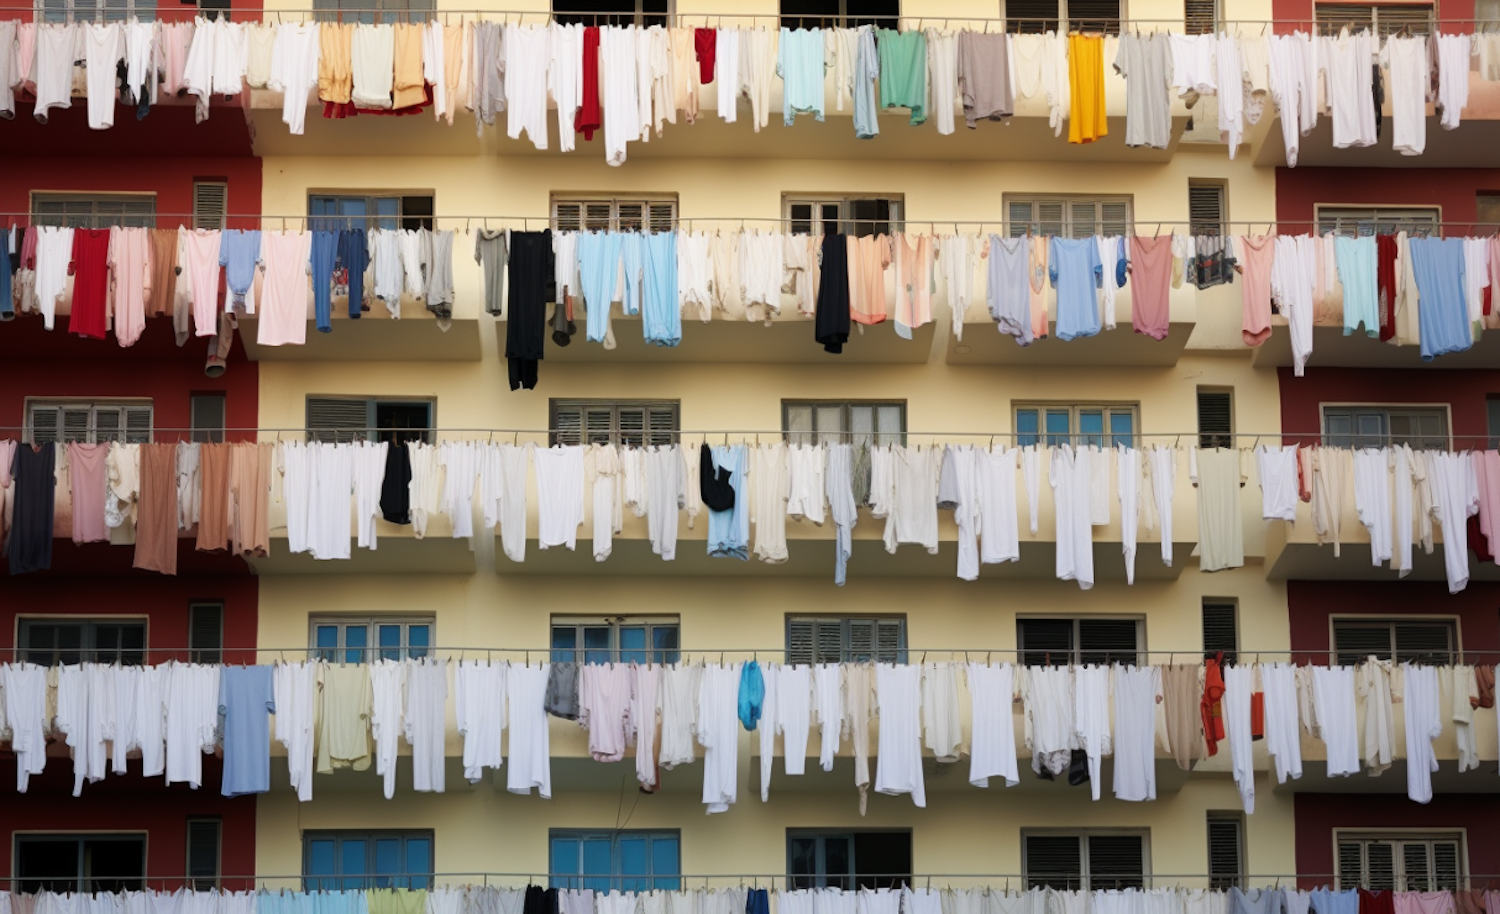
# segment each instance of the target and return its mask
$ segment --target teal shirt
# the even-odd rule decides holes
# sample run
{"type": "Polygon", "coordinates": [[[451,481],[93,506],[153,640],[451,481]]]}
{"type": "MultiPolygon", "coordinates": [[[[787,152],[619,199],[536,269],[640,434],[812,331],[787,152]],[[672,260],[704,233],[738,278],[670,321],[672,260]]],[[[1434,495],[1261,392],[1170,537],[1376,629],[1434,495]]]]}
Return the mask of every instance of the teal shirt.
{"type": "Polygon", "coordinates": [[[906,107],[911,109],[910,125],[916,126],[925,122],[927,93],[926,78],[926,36],[920,31],[899,32],[886,29],[879,29],[880,102],[881,108],[906,107]]]}
{"type": "Polygon", "coordinates": [[[797,29],[781,28],[779,37],[777,72],[783,80],[784,124],[791,127],[798,113],[812,113],[819,122],[825,120],[825,95],[824,86],[825,64],[824,36],[820,29],[797,29]]]}

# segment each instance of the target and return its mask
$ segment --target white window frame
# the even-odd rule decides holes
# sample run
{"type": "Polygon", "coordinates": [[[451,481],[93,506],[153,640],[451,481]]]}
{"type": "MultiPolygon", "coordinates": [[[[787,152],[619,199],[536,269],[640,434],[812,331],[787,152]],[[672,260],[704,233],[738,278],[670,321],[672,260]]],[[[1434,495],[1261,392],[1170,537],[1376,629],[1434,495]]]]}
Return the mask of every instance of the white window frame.
{"type": "MultiPolygon", "coordinates": [[[[572,661],[583,665],[587,654],[605,651],[610,655],[610,662],[620,662],[620,656],[625,652],[646,654],[651,657],[658,653],[680,656],[682,651],[682,625],[680,616],[662,615],[612,616],[552,614],[549,624],[549,651],[555,654],[572,650],[572,661]],[[639,649],[622,647],[620,641],[621,628],[644,627],[647,646],[639,649]],[[605,628],[610,629],[610,646],[606,648],[591,648],[584,645],[584,628],[605,628]],[[573,628],[576,636],[575,648],[551,647],[553,629],[573,628]],[[675,629],[678,643],[677,648],[655,648],[652,634],[656,629],[675,629]]],[[[664,664],[677,661],[663,659],[664,664]]]]}
{"type": "Polygon", "coordinates": [[[150,443],[154,435],[154,401],[148,398],[26,398],[25,403],[25,415],[24,442],[29,444],[40,443],[35,440],[37,410],[58,409],[57,438],[48,440],[60,442],[98,443],[102,441],[120,441],[126,443],[150,443]],[[88,410],[86,435],[82,438],[66,438],[63,411],[77,411],[88,410]],[[148,410],[148,424],[143,436],[138,429],[132,436],[128,424],[127,409],[148,410]],[[118,437],[100,436],[99,415],[113,411],[118,416],[118,437]]]}
{"type": "Polygon", "coordinates": [[[347,650],[362,651],[365,656],[361,662],[367,663],[380,658],[383,651],[394,650],[403,658],[409,657],[413,649],[409,639],[409,628],[413,625],[426,625],[429,630],[429,645],[414,649],[425,651],[425,656],[433,656],[437,648],[436,615],[406,614],[380,615],[345,615],[335,614],[309,614],[308,640],[310,657],[321,657],[326,650],[337,655],[329,662],[344,662],[347,650]],[[396,648],[384,648],[378,642],[380,625],[402,625],[401,645],[396,648]],[[363,647],[349,647],[345,642],[345,632],[348,627],[363,625],[368,629],[367,644],[363,647]],[[339,643],[333,648],[318,647],[317,632],[320,626],[337,626],[339,643]]]}
{"type": "Polygon", "coordinates": [[[1315,220],[1319,234],[1333,233],[1356,237],[1404,232],[1421,236],[1433,234],[1439,229],[1442,219],[1442,208],[1437,206],[1320,204],[1315,204],[1315,220]]]}
{"type": "Polygon", "coordinates": [[[1117,438],[1128,438],[1133,447],[1141,436],[1139,403],[1127,402],[1111,402],[1065,403],[1041,401],[1022,401],[1012,403],[1012,417],[1017,443],[1023,434],[1019,429],[1020,412],[1024,410],[1038,411],[1038,426],[1034,443],[1050,446],[1067,443],[1079,446],[1085,444],[1112,445],[1117,438]],[[1095,435],[1080,431],[1081,417],[1084,411],[1103,411],[1103,429],[1098,441],[1095,435]],[[1069,431],[1065,437],[1048,432],[1046,426],[1047,412],[1069,411],[1069,431]],[[1117,414],[1128,414],[1131,418],[1131,431],[1129,435],[1118,435],[1110,430],[1110,419],[1117,414]]]}
{"type": "MultiPolygon", "coordinates": [[[[1434,864],[1433,870],[1435,878],[1435,861],[1431,844],[1441,841],[1454,841],[1458,844],[1456,881],[1458,889],[1467,889],[1469,850],[1467,846],[1467,828],[1336,828],[1332,829],[1334,880],[1339,889],[1357,887],[1343,883],[1340,846],[1343,842],[1358,841],[1365,845],[1362,849],[1361,877],[1367,876],[1368,870],[1368,843],[1388,842],[1397,846],[1393,849],[1393,878],[1395,891],[1406,891],[1405,860],[1401,845],[1415,843],[1428,845],[1429,862],[1434,864]]],[[[1368,884],[1362,879],[1358,888],[1368,884]]],[[[1423,891],[1435,891],[1431,886],[1423,891]]]]}
{"type": "Polygon", "coordinates": [[[1017,237],[1028,234],[1076,239],[1090,237],[1096,234],[1119,235],[1129,234],[1133,224],[1133,194],[1015,194],[1007,193],[1002,195],[1005,230],[1008,237],[1017,237]],[[1041,206],[1060,206],[1060,216],[1056,219],[1043,219],[1041,206]],[[1089,222],[1081,222],[1074,210],[1092,204],[1093,214],[1089,222]],[[1013,207],[1029,206],[1029,218],[1022,222],[1014,218],[1013,207]],[[1107,216],[1105,206],[1124,206],[1122,218],[1107,216]]]}
{"type": "Polygon", "coordinates": [[[904,231],[904,194],[843,194],[783,193],[782,214],[788,232],[822,237],[827,224],[834,223],[838,233],[857,236],[900,233],[904,231]],[[884,202],[889,208],[890,217],[886,220],[857,219],[853,211],[854,205],[866,202],[884,202]],[[806,220],[794,216],[793,207],[805,205],[812,208],[806,220]]]}
{"type": "Polygon", "coordinates": [[[784,399],[782,403],[782,420],[783,436],[788,443],[797,444],[829,443],[885,446],[905,443],[907,424],[907,402],[902,400],[802,400],[784,399]],[[899,410],[899,429],[894,431],[878,428],[881,410],[893,408],[899,410]],[[833,429],[820,428],[818,422],[819,411],[840,409],[840,428],[833,429]],[[867,432],[853,432],[854,410],[870,410],[870,428],[867,432]],[[793,428],[793,410],[808,410],[808,429],[793,428]]]}
{"type": "Polygon", "coordinates": [[[1376,628],[1384,625],[1389,631],[1392,658],[1398,657],[1399,646],[1396,642],[1395,627],[1399,625],[1447,625],[1452,633],[1448,662],[1454,662],[1463,652],[1461,617],[1456,615],[1384,615],[1330,614],[1329,619],[1329,664],[1337,666],[1340,662],[1340,652],[1338,646],[1338,631],[1340,627],[1353,627],[1376,628]]]}
{"type": "Polygon", "coordinates": [[[627,195],[576,193],[554,193],[550,201],[550,217],[553,230],[570,231],[641,231],[648,227],[651,232],[670,232],[677,228],[679,213],[679,199],[676,193],[654,193],[627,195]],[[640,208],[638,213],[629,212],[634,207],[640,208]],[[576,207],[576,213],[567,212],[576,207]]]}
{"type": "MultiPolygon", "coordinates": [[[[1148,828],[1022,828],[1020,837],[1023,887],[1031,879],[1027,858],[1027,839],[1031,837],[1076,837],[1080,842],[1080,881],[1084,890],[1091,889],[1092,875],[1090,871],[1088,856],[1088,838],[1097,836],[1104,837],[1120,836],[1137,837],[1141,838],[1141,878],[1144,886],[1152,885],[1152,873],[1151,834],[1148,828]]],[[[1114,888],[1102,884],[1099,888],[1114,888]]]]}
{"type": "Polygon", "coordinates": [[[1381,3],[1355,4],[1314,2],[1314,16],[1318,35],[1337,35],[1347,25],[1353,33],[1365,29],[1382,38],[1395,34],[1415,23],[1419,26],[1409,30],[1412,36],[1424,36],[1436,31],[1438,10],[1436,3],[1381,3]],[[1414,17],[1402,17],[1394,15],[1399,11],[1423,11],[1427,13],[1425,23],[1414,17]],[[1382,11],[1387,18],[1382,22],[1382,11]]]}
{"type": "Polygon", "coordinates": [[[31,220],[34,225],[67,226],[82,228],[102,228],[115,226],[151,228],[155,226],[157,207],[157,194],[151,192],[32,191],[30,195],[31,220]],[[46,207],[61,208],[60,212],[43,212],[46,207]]]}
{"type": "Polygon", "coordinates": [[[622,400],[575,398],[554,398],[549,401],[549,445],[605,444],[634,447],[668,445],[678,442],[681,434],[681,403],[677,400],[622,400]],[[626,429],[622,420],[622,413],[640,411],[641,429],[626,429]],[[670,429],[651,429],[652,416],[669,413],[670,429]],[[562,415],[577,410],[578,429],[564,428],[562,415]],[[590,426],[591,421],[601,418],[608,413],[608,430],[590,426]]]}
{"type": "MultiPolygon", "coordinates": [[[[1391,430],[1391,419],[1396,416],[1438,413],[1442,416],[1443,428],[1439,436],[1417,436],[1422,440],[1443,437],[1445,447],[1452,447],[1452,412],[1450,403],[1403,403],[1399,404],[1322,402],[1319,406],[1321,434],[1325,442],[1335,438],[1348,438],[1346,442],[1337,446],[1348,447],[1382,447],[1397,441],[1391,430]],[[1379,413],[1383,416],[1384,431],[1378,435],[1372,436],[1363,434],[1352,428],[1348,435],[1335,435],[1329,431],[1328,419],[1330,409],[1336,412],[1346,410],[1356,412],[1379,413]]],[[[1409,440],[1403,436],[1402,442],[1409,440]]]]}

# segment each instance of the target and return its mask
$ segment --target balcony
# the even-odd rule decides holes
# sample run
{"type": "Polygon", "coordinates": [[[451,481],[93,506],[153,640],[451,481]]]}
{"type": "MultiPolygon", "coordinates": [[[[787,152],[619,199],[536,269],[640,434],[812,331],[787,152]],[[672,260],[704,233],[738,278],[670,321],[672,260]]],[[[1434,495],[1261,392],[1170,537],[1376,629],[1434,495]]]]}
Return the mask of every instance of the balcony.
{"type": "MultiPolygon", "coordinates": [[[[1423,360],[1418,345],[1398,346],[1372,338],[1361,332],[1346,336],[1341,326],[1314,326],[1313,349],[1306,365],[1310,367],[1332,367],[1388,369],[1491,369],[1500,366],[1500,334],[1486,333],[1468,350],[1441,356],[1431,361],[1423,360]]],[[[1263,345],[1253,350],[1252,363],[1256,368],[1281,368],[1294,366],[1289,330],[1285,318],[1274,314],[1272,336],[1263,345]]]]}
{"type": "MultiPolygon", "coordinates": [[[[1385,563],[1372,565],[1369,530],[1359,521],[1351,489],[1346,495],[1340,530],[1340,557],[1335,557],[1332,544],[1319,545],[1309,503],[1298,501],[1295,525],[1279,521],[1266,522],[1266,577],[1275,580],[1394,581],[1402,579],[1385,563]]],[[[1427,554],[1419,542],[1413,544],[1412,569],[1405,579],[1413,581],[1446,581],[1443,534],[1441,525],[1434,523],[1432,555],[1427,554]]],[[[1491,562],[1481,562],[1469,552],[1470,581],[1500,581],[1500,567],[1491,562]]]]}
{"type": "Polygon", "coordinates": [[[445,515],[435,515],[429,519],[424,538],[418,539],[411,525],[397,525],[381,519],[376,520],[376,550],[360,548],[351,536],[350,558],[346,559],[318,560],[307,552],[291,554],[287,535],[285,506],[273,500],[270,519],[271,543],[269,556],[246,559],[256,575],[339,574],[344,575],[399,574],[472,574],[477,568],[474,552],[468,538],[453,538],[451,524],[445,515]]]}
{"type": "MultiPolygon", "coordinates": [[[[1062,341],[1052,334],[1025,347],[1019,346],[1014,337],[998,332],[984,299],[984,285],[975,287],[980,300],[972,302],[965,315],[962,341],[950,335],[946,347],[946,363],[953,365],[999,365],[1025,367],[1079,367],[1102,368],[1137,367],[1171,367],[1179,361],[1197,325],[1197,290],[1187,286],[1171,291],[1169,334],[1163,341],[1136,332],[1131,324],[1131,283],[1116,291],[1116,330],[1102,330],[1097,336],[1062,341]]],[[[1056,334],[1056,301],[1050,305],[1049,333],[1056,334]]]]}

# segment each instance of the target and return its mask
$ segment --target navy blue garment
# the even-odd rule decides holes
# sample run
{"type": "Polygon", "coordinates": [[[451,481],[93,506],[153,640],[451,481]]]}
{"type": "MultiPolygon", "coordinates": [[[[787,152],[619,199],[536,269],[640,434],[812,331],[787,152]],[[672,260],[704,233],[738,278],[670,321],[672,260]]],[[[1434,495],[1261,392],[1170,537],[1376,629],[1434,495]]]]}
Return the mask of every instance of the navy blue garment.
{"type": "Polygon", "coordinates": [[[363,297],[363,278],[369,262],[366,234],[364,229],[343,229],[339,234],[337,255],[340,267],[346,271],[347,279],[349,317],[356,319],[361,316],[363,297]]]}
{"type": "Polygon", "coordinates": [[[850,294],[847,269],[847,240],[844,234],[824,234],[822,241],[820,279],[815,308],[815,340],[824,346],[826,352],[837,354],[842,352],[843,345],[848,341],[850,329],[850,294]]]}
{"type": "Polygon", "coordinates": [[[13,467],[13,515],[8,544],[9,571],[12,575],[51,568],[54,520],[55,458],[56,445],[46,443],[34,446],[22,442],[15,451],[13,467]]]}
{"type": "Polygon", "coordinates": [[[539,362],[542,358],[546,326],[547,284],[553,273],[550,231],[534,232],[512,232],[510,254],[507,264],[508,292],[506,313],[507,323],[505,347],[510,389],[534,389],[538,379],[539,362]]]}
{"type": "Polygon", "coordinates": [[[756,661],[752,660],[742,667],[738,696],[738,714],[741,722],[747,731],[755,731],[762,715],[765,696],[764,677],[756,661]]]}
{"type": "Polygon", "coordinates": [[[339,232],[335,231],[313,231],[310,260],[312,281],[315,303],[316,329],[325,333],[331,332],[331,303],[333,274],[337,258],[339,232]]]}
{"type": "Polygon", "coordinates": [[[750,889],[747,894],[746,914],[769,914],[768,893],[766,889],[750,889]]]}
{"type": "Polygon", "coordinates": [[[0,233],[0,243],[5,245],[4,249],[0,249],[0,321],[12,320],[14,316],[12,297],[13,275],[18,267],[19,252],[24,230],[11,229],[0,233]],[[16,253],[9,252],[9,246],[12,236],[16,246],[16,253]]]}

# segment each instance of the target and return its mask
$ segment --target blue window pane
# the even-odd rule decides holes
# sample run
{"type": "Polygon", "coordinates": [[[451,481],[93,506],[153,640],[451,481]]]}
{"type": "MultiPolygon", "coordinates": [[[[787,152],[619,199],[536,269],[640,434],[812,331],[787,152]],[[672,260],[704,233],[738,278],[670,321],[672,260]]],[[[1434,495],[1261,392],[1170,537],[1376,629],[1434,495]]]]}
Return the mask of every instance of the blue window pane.
{"type": "Polygon", "coordinates": [[[340,862],[339,873],[343,876],[342,885],[345,890],[355,890],[365,887],[366,883],[364,877],[368,869],[365,840],[344,839],[340,842],[339,855],[340,862]]]}
{"type": "Polygon", "coordinates": [[[414,659],[428,657],[428,650],[431,646],[430,631],[431,626],[424,624],[413,624],[408,626],[407,631],[408,655],[414,659]]]}
{"type": "Polygon", "coordinates": [[[379,655],[381,659],[392,660],[401,660],[402,628],[401,624],[383,624],[377,626],[378,644],[380,648],[379,655]]]}
{"type": "Polygon", "coordinates": [[[1132,413],[1117,411],[1110,414],[1111,446],[1133,446],[1134,425],[1132,413]]]}
{"type": "Polygon", "coordinates": [[[655,626],[652,630],[652,638],[654,651],[653,660],[657,663],[677,663],[679,659],[678,650],[679,646],[677,625],[671,626],[655,626]]]}
{"type": "MultiPolygon", "coordinates": [[[[308,842],[307,865],[307,875],[317,877],[332,877],[337,874],[336,861],[336,842],[331,839],[315,839],[308,842]]],[[[338,888],[335,880],[331,879],[313,879],[308,881],[308,890],[313,891],[326,889],[331,890],[338,888]]]]}
{"type": "Polygon", "coordinates": [[[648,869],[648,859],[647,838],[643,836],[621,836],[618,841],[619,871],[622,877],[618,887],[623,891],[636,892],[649,890],[648,869]]]}
{"type": "Polygon", "coordinates": [[[600,664],[609,662],[612,658],[610,648],[613,646],[611,642],[611,630],[607,627],[585,627],[584,632],[585,664],[600,664]]]}
{"type": "Polygon", "coordinates": [[[611,841],[607,838],[585,838],[583,842],[582,864],[585,875],[582,881],[584,888],[608,892],[613,871],[611,841]]]}
{"type": "Polygon", "coordinates": [[[375,203],[375,211],[380,218],[375,221],[378,227],[384,229],[394,229],[398,227],[396,218],[399,214],[400,206],[400,198],[391,197],[387,198],[376,198],[375,203]]]}
{"type": "Polygon", "coordinates": [[[1052,446],[1059,446],[1069,442],[1070,426],[1070,419],[1068,410],[1054,410],[1050,409],[1045,411],[1045,420],[1047,436],[1047,445],[1052,446]]]}
{"type": "Polygon", "coordinates": [[[1034,409],[1022,409],[1017,411],[1016,418],[1017,445],[1023,447],[1036,444],[1038,440],[1039,424],[1039,418],[1038,411],[1034,409]]]}
{"type": "Polygon", "coordinates": [[[581,843],[579,839],[569,837],[551,839],[550,869],[554,875],[550,878],[550,886],[554,888],[576,888],[576,880],[566,878],[580,874],[581,843]]]}
{"type": "Polygon", "coordinates": [[[1102,410],[1082,410],[1079,415],[1080,444],[1098,446],[1102,447],[1103,442],[1104,419],[1102,410]]]}
{"type": "Polygon", "coordinates": [[[427,889],[431,888],[429,875],[433,872],[432,851],[432,843],[430,839],[424,837],[407,839],[406,848],[405,871],[413,876],[409,881],[409,887],[413,889],[427,889]]]}
{"type": "Polygon", "coordinates": [[[366,659],[364,649],[368,647],[368,628],[363,625],[352,625],[344,627],[345,649],[345,663],[360,663],[366,659]]]}
{"type": "Polygon", "coordinates": [[[572,626],[557,626],[552,629],[552,643],[551,662],[556,663],[571,662],[576,659],[575,650],[577,646],[577,629],[572,626]]]}
{"type": "Polygon", "coordinates": [[[401,838],[390,837],[375,839],[375,859],[372,886],[379,888],[405,887],[404,883],[398,878],[402,872],[401,861],[401,838]]]}
{"type": "Polygon", "coordinates": [[[656,836],[651,839],[651,866],[654,877],[652,888],[659,890],[680,890],[680,872],[679,839],[674,836],[656,836]]]}
{"type": "Polygon", "coordinates": [[[315,631],[315,646],[320,649],[317,654],[318,658],[328,662],[336,661],[338,642],[338,627],[334,625],[318,625],[315,631]]]}
{"type": "Polygon", "coordinates": [[[619,633],[620,643],[620,663],[645,663],[647,658],[646,648],[646,631],[644,626],[620,627],[619,633]]]}

